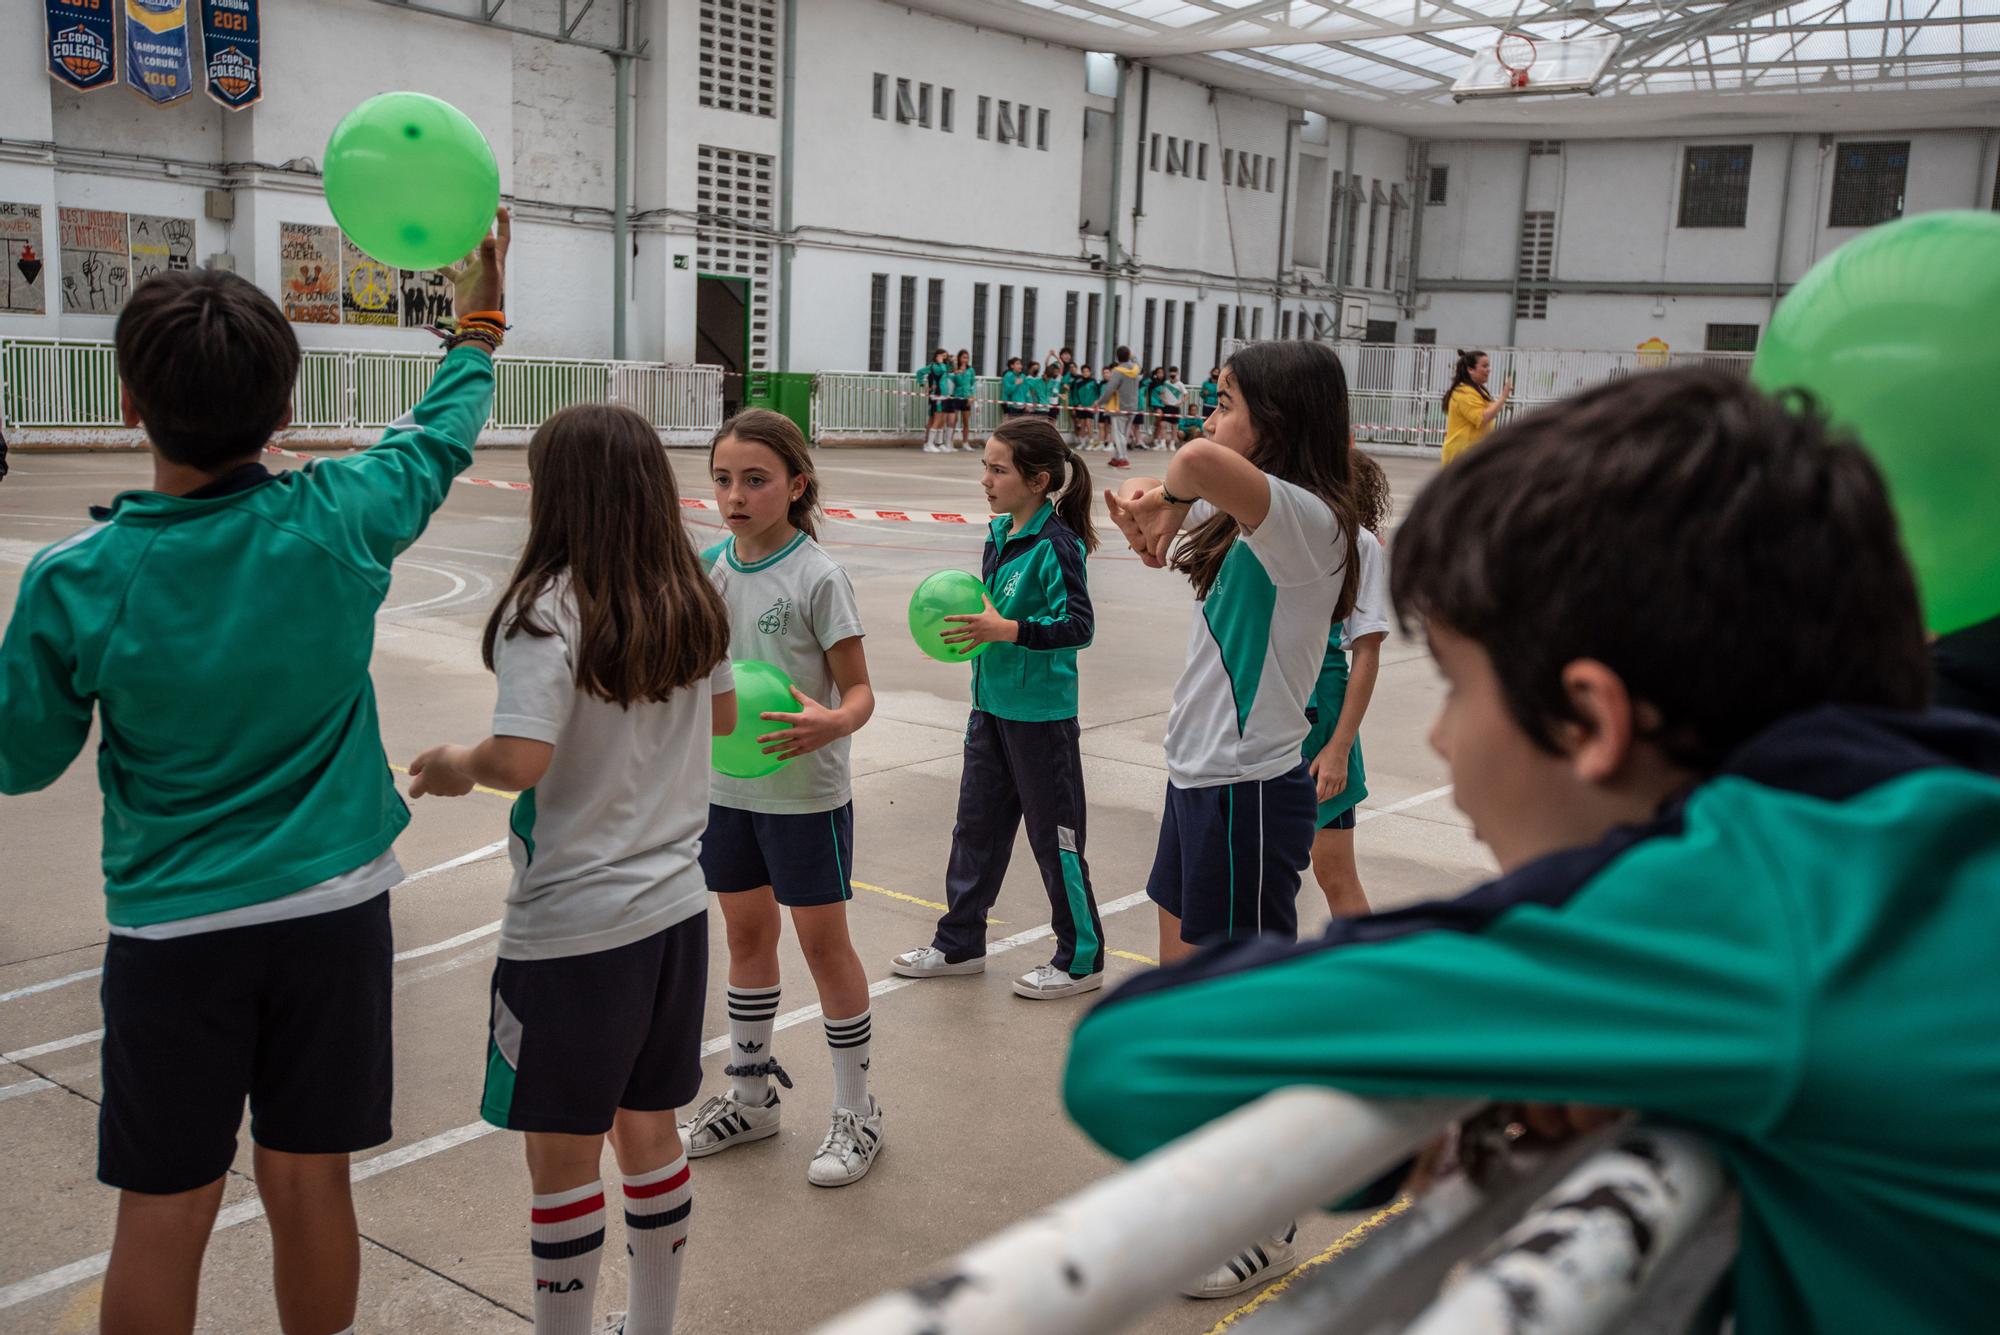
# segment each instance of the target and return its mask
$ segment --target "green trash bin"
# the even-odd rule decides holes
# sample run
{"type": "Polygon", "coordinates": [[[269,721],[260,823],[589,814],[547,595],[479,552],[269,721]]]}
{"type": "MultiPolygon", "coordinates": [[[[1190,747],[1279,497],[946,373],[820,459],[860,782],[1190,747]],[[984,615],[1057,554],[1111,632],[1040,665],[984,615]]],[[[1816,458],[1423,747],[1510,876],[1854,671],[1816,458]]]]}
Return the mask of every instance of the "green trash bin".
{"type": "Polygon", "coordinates": [[[813,375],[807,373],[751,372],[746,376],[744,406],[776,411],[792,420],[810,442],[812,432],[810,419],[813,375]]]}

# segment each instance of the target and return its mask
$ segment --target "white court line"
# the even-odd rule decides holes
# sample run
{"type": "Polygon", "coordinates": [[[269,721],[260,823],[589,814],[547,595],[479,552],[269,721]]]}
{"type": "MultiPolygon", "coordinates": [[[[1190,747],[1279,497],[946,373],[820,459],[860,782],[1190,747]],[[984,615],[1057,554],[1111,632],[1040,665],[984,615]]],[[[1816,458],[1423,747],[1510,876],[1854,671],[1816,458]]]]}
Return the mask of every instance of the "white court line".
{"type": "Polygon", "coordinates": [[[55,1087],[51,1080],[36,1078],[0,1088],[0,1101],[4,1101],[20,1095],[36,1092],[42,1089],[55,1087]]]}
{"type": "MultiPolygon", "coordinates": [[[[356,1183],[491,1135],[499,1129],[480,1120],[360,1162],[351,1168],[351,1180],[356,1183]]],[[[101,1275],[108,1267],[108,1250],[0,1288],[0,1310],[6,1310],[46,1294],[101,1275]]],[[[988,956],[1002,954],[1052,935],[1052,925],[1044,923],[989,945],[988,956]]],[[[263,1215],[262,1201],[248,1200],[219,1213],[215,1227],[216,1232],[244,1223],[263,1215]]],[[[821,1007],[811,1006],[783,1014],[774,1024],[774,1033],[821,1017],[821,1007]]],[[[1387,814],[1417,806],[1451,791],[1447,785],[1365,814],[1387,814]]],[[[1100,906],[1100,918],[1150,902],[1145,892],[1138,892],[1100,906]]],[[[869,988],[871,998],[899,990],[922,980],[899,977],[881,979],[869,988]]],[[[705,1042],[701,1050],[705,1057],[724,1051],[730,1041],[726,1034],[705,1042]]]]}
{"type": "Polygon", "coordinates": [[[101,968],[92,968],[16,989],[0,994],[0,1003],[40,993],[98,976],[101,972],[101,968]]]}
{"type": "Polygon", "coordinates": [[[1358,824],[1379,816],[1395,814],[1427,803],[1452,792],[1454,785],[1447,784],[1379,808],[1364,808],[1357,813],[1356,820],[1358,824]]]}

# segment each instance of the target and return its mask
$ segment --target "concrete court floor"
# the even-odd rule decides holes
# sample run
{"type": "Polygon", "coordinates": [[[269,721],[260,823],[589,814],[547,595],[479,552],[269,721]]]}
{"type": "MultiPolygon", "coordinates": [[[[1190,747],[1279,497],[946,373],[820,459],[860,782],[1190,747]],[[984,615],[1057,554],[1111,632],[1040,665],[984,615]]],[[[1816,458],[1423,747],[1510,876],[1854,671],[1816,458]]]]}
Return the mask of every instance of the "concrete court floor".
{"type": "MultiPolygon", "coordinates": [[[[809,1014],[774,1045],[797,1081],[779,1137],[697,1164],[695,1226],[682,1300],[682,1330],[762,1334],[803,1330],[1111,1171],[1114,1165],[1067,1124],[1057,1092],[1067,1034],[1083,1005],[1027,1002],[1009,994],[1007,979],[1046,958],[1039,942],[994,956],[987,975],[909,985],[890,974],[889,957],[929,939],[956,801],[967,673],[920,656],[903,629],[906,596],[922,574],[949,564],[977,570],[980,529],[835,521],[822,536],[859,591],[879,707],[854,744],[857,833],[852,931],[869,976],[889,984],[876,1001],[875,1087],[886,1110],[888,1148],[867,1180],[836,1192],[809,1187],[804,1167],[825,1130],[831,1080],[816,1015],[809,1014]]],[[[397,851],[410,874],[440,868],[394,892],[398,992],[396,1134],[355,1190],[365,1243],[362,1332],[515,1331],[527,1329],[526,1176],[516,1139],[478,1122],[489,969],[509,866],[493,846],[505,833],[501,795],[422,801],[397,851]]],[[[87,751],[50,790],[0,802],[0,1141],[17,1167],[0,1188],[0,1332],[92,1331],[114,1197],[93,1180],[99,1013],[94,977],[105,935],[97,863],[99,800],[87,751]]],[[[1184,580],[1142,568],[1115,536],[1090,565],[1098,636],[1081,661],[1083,746],[1091,806],[1088,855],[1100,904],[1140,895],[1152,854],[1164,784],[1161,738],[1192,604],[1184,580]]],[[[484,736],[494,694],[476,640],[526,529],[524,495],[460,485],[399,570],[380,622],[374,666],[388,756],[401,765],[427,744],[484,736]]],[[[1440,686],[1420,644],[1393,637],[1363,734],[1371,793],[1357,837],[1364,882],[1379,907],[1450,893],[1486,875],[1491,864],[1450,802],[1445,768],[1423,741],[1440,686]]],[[[26,559],[82,525],[85,506],[150,479],[143,456],[16,454],[16,471],[0,487],[0,607],[11,608],[26,559]]],[[[235,1335],[275,1331],[267,1230],[256,1214],[246,1134],[207,1263],[201,1331],[235,1335]]],[[[833,503],[980,512],[973,457],[874,449],[820,451],[823,495],[833,503]]],[[[1047,922],[1047,903],[1023,839],[995,913],[994,941],[1047,922]]],[[[1156,948],[1155,914],[1142,902],[1105,916],[1112,981],[1145,968],[1156,948]]],[[[1133,1317],[1134,1330],[1195,1334],[1222,1323],[1244,1299],[1202,1305],[1170,1297],[1133,1317]]],[[[714,913],[707,1032],[724,1034],[722,924],[714,913]]],[[[1303,1221],[1303,1254],[1319,1252],[1358,1221],[1324,1214],[1303,1221]]],[[[469,475],[524,480],[522,451],[482,451],[469,475]]],[[[785,1011],[815,1004],[808,973],[787,940],[785,1011]]],[[[601,1307],[623,1307],[624,1257],[615,1237],[606,1252],[601,1307]]],[[[1429,462],[1385,461],[1403,504],[1433,471],[1429,462]]],[[[707,496],[704,454],[675,451],[683,495],[707,496]]],[[[1300,900],[1308,932],[1327,916],[1310,881],[1300,900]]],[[[1158,471],[1164,458],[1140,454],[1134,472],[1158,471]]],[[[722,1083],[716,1053],[703,1094],[722,1083]]]]}

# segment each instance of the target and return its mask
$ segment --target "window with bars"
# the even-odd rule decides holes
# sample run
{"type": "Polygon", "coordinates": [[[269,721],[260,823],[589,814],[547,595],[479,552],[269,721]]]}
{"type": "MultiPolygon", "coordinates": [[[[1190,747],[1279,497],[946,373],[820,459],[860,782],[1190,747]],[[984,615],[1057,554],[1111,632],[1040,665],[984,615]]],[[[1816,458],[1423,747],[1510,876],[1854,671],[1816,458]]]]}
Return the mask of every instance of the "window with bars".
{"type": "Polygon", "coordinates": [[[1705,332],[1704,350],[1711,352],[1756,352],[1760,328],[1758,324],[1711,323],[1706,325],[1705,332]]]}
{"type": "Polygon", "coordinates": [[[895,95],[896,119],[898,123],[909,124],[915,122],[917,114],[912,79],[898,77],[895,82],[895,95]]]}
{"type": "Polygon", "coordinates": [[[917,291],[917,277],[905,274],[900,279],[900,293],[898,339],[898,371],[908,372],[914,369],[914,351],[917,291]]]}
{"type": "Polygon", "coordinates": [[[1903,214],[1910,145],[1908,141],[1838,143],[1835,152],[1835,166],[1828,223],[1828,227],[1865,227],[1899,218],[1903,214]]]}
{"type": "Polygon", "coordinates": [[[888,87],[888,76],[877,72],[873,77],[872,113],[875,119],[887,119],[888,87]]]}
{"type": "Polygon", "coordinates": [[[996,374],[1005,368],[1012,355],[1013,337],[1012,323],[1014,308],[1014,290],[1012,286],[1003,284],[999,289],[997,316],[998,346],[995,367],[996,374]]]}
{"type": "Polygon", "coordinates": [[[932,121],[932,101],[933,85],[921,82],[918,86],[918,125],[923,128],[930,128],[932,121]]]}
{"type": "Polygon", "coordinates": [[[1188,175],[1189,146],[1187,141],[1170,137],[1167,141],[1166,164],[1165,171],[1170,175],[1188,175]]]}
{"type": "Polygon", "coordinates": [[[782,0],[701,0],[698,18],[698,88],[700,105],[768,117],[776,116],[778,33],[782,0]]]}
{"type": "Polygon", "coordinates": [[[1123,294],[1115,294],[1113,298],[1112,311],[1112,325],[1113,331],[1112,346],[1104,350],[1107,358],[1115,355],[1115,349],[1126,336],[1123,314],[1123,294]]]}
{"type": "Polygon", "coordinates": [[[1446,205],[1448,194],[1448,165],[1440,164],[1429,166],[1426,200],[1427,205],[1446,205]]]}
{"type": "Polygon", "coordinates": [[[1038,288],[1025,286],[1022,290],[1022,355],[1026,358],[1037,357],[1037,322],[1038,288]]]}
{"type": "Polygon", "coordinates": [[[944,279],[932,278],[927,281],[926,328],[925,350],[927,356],[941,345],[942,335],[942,310],[944,302],[944,279]]]}
{"type": "Polygon", "coordinates": [[[886,327],[889,275],[882,273],[871,274],[868,349],[868,371],[881,372],[885,369],[886,327]]]}
{"type": "Polygon", "coordinates": [[[1183,316],[1180,364],[1185,378],[1192,378],[1195,373],[1192,363],[1192,342],[1194,333],[1195,313],[1196,308],[1194,301],[1183,302],[1183,316]]]}
{"type": "MultiPolygon", "coordinates": [[[[1197,145],[1196,172],[1198,179],[1206,181],[1208,175],[1208,146],[1205,141],[1197,145]]],[[[2000,180],[1996,180],[1996,197],[2000,197],[2000,180]]],[[[1995,205],[2000,208],[2000,203],[1995,205]]]]}
{"type": "Polygon", "coordinates": [[[1412,340],[1414,344],[1426,346],[1434,346],[1437,341],[1437,331],[1435,327],[1417,327],[1413,329],[1412,340]]]}
{"type": "Polygon", "coordinates": [[[1221,150],[1221,179],[1225,186],[1233,184],[1235,165],[1235,154],[1233,149],[1225,146],[1221,150]]]}
{"type": "Polygon", "coordinates": [[[1016,123],[1011,101],[1003,99],[998,101],[995,134],[996,141],[1002,144],[1012,143],[1016,133],[1016,123]]]}
{"type": "Polygon", "coordinates": [[[1280,338],[1290,341],[1292,334],[1293,312],[1289,309],[1282,309],[1280,323],[1280,338]]]}
{"type": "Polygon", "coordinates": [[[1102,317],[1102,303],[1101,294],[1093,292],[1088,297],[1086,311],[1085,350],[1084,361],[1095,369],[1098,365],[1099,336],[1102,317]]]}
{"type": "Polygon", "coordinates": [[[702,145],[698,146],[697,189],[696,267],[700,272],[749,278],[750,370],[768,370],[771,328],[770,297],[772,247],[767,238],[774,219],[773,199],[774,165],[772,156],[702,145]]]}
{"type": "Polygon", "coordinates": [[[1253,341],[1260,340],[1262,336],[1262,307],[1251,310],[1251,330],[1249,338],[1253,341]]]}
{"type": "Polygon", "coordinates": [[[981,95],[977,97],[976,112],[976,136],[983,140],[989,138],[989,120],[991,109],[991,98],[985,95],[981,95]]]}
{"type": "Polygon", "coordinates": [[[973,292],[971,347],[972,362],[974,367],[984,369],[989,366],[986,360],[988,319],[989,283],[975,283],[973,292]]]}
{"type": "Polygon", "coordinates": [[[1037,109],[1036,118],[1036,148],[1040,151],[1047,151],[1048,147],[1050,122],[1050,112],[1047,108],[1037,109]]]}
{"type": "Polygon", "coordinates": [[[1394,290],[1398,283],[1396,268],[1396,246],[1401,227],[1401,218],[1406,205],[1399,186],[1392,185],[1390,190],[1388,220],[1388,228],[1385,239],[1383,268],[1382,275],[1384,287],[1394,290]]]}
{"type": "Polygon", "coordinates": [[[1550,139],[1538,139],[1529,141],[1528,150],[1529,156],[1560,156],[1563,151],[1563,141],[1550,139]]]}
{"type": "Polygon", "coordinates": [[[1177,301],[1169,299],[1163,305],[1160,340],[1161,344],[1161,363],[1170,363],[1174,355],[1173,345],[1176,325],[1177,301]]]}
{"type": "Polygon", "coordinates": [[[1150,137],[1150,149],[1148,165],[1148,169],[1154,172],[1162,171],[1162,136],[1154,132],[1150,137]]]}
{"type": "Polygon", "coordinates": [[[1077,324],[1079,308],[1079,293],[1072,290],[1066,294],[1065,305],[1063,346],[1074,349],[1077,341],[1077,324]]]}
{"type": "Polygon", "coordinates": [[[1155,334],[1155,322],[1157,310],[1157,301],[1153,298],[1145,298],[1143,306],[1142,349],[1141,370],[1150,371],[1154,364],[1155,334]]]}
{"type": "Polygon", "coordinates": [[[1228,335],[1231,309],[1227,303],[1217,305],[1214,345],[1212,364],[1216,366],[1221,365],[1223,344],[1228,335]]]}
{"type": "Polygon", "coordinates": [[[952,132],[954,128],[954,112],[955,92],[951,87],[940,88],[939,97],[939,128],[945,132],[952,132]]]}
{"type": "Polygon", "coordinates": [[[1233,309],[1233,337],[1237,340],[1242,342],[1246,337],[1245,307],[1238,305],[1233,309]]]}
{"type": "Polygon", "coordinates": [[[1340,283],[1347,285],[1353,284],[1355,275],[1354,262],[1359,216],[1359,207],[1362,196],[1359,176],[1350,176],[1345,195],[1340,264],[1340,283]]]}
{"type": "Polygon", "coordinates": [[[1747,207],[1753,145],[1747,144],[1689,146],[1685,151],[1678,225],[1683,228],[1741,228],[1747,225],[1747,207]]]}
{"type": "Polygon", "coordinates": [[[1267,156],[1264,160],[1265,166],[1264,189],[1268,194],[1276,191],[1280,174],[1280,165],[1277,159],[1267,156]]]}
{"type": "Polygon", "coordinates": [[[1554,211],[1528,211],[1523,214],[1517,264],[1516,319],[1547,319],[1548,289],[1542,285],[1552,278],[1555,219],[1554,211]]]}
{"type": "Polygon", "coordinates": [[[1384,197],[1379,180],[1372,183],[1369,208],[1367,242],[1365,256],[1363,287],[1375,288],[1377,243],[1380,230],[1380,220],[1384,197]]]}

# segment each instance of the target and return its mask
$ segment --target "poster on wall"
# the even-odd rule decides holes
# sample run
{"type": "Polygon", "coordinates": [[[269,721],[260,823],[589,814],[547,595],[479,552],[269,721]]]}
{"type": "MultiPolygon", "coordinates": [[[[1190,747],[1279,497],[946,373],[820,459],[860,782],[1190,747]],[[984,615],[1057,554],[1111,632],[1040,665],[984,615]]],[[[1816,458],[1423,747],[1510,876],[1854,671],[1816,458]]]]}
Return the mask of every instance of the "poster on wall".
{"type": "Polygon", "coordinates": [[[408,329],[436,325],[452,314],[452,294],[450,284],[440,270],[411,271],[404,269],[401,273],[401,324],[408,329]]]}
{"type": "Polygon", "coordinates": [[[205,86],[210,97],[229,110],[241,110],[259,101],[264,93],[261,81],[259,0],[199,0],[205,86]]]}
{"type": "Polygon", "coordinates": [[[190,269],[195,240],[193,219],[140,214],[131,214],[128,223],[132,282],[134,287],[156,273],[171,270],[190,269]]]}
{"type": "Polygon", "coordinates": [[[64,313],[116,315],[130,290],[130,268],[126,213],[58,206],[60,270],[64,313]]]}
{"type": "Polygon", "coordinates": [[[78,91],[91,91],[116,82],[116,67],[114,14],[106,0],[44,0],[48,52],[47,69],[51,77],[78,91]]]}
{"type": "Polygon", "coordinates": [[[351,325],[372,325],[394,327],[398,325],[400,271],[365,254],[343,234],[341,238],[341,304],[342,322],[351,325]]]}
{"type": "Polygon", "coordinates": [[[0,202],[0,261],[4,261],[4,269],[0,271],[0,312],[15,314],[42,314],[46,312],[43,251],[42,210],[39,204],[0,202]]]}
{"type": "Polygon", "coordinates": [[[334,324],[340,323],[340,233],[336,226],[279,222],[281,270],[281,305],[287,320],[297,323],[334,324]]]}
{"type": "Polygon", "coordinates": [[[124,0],[126,40],[126,63],[125,78],[127,85],[157,104],[167,104],[189,94],[193,87],[186,0],[124,0]]]}

